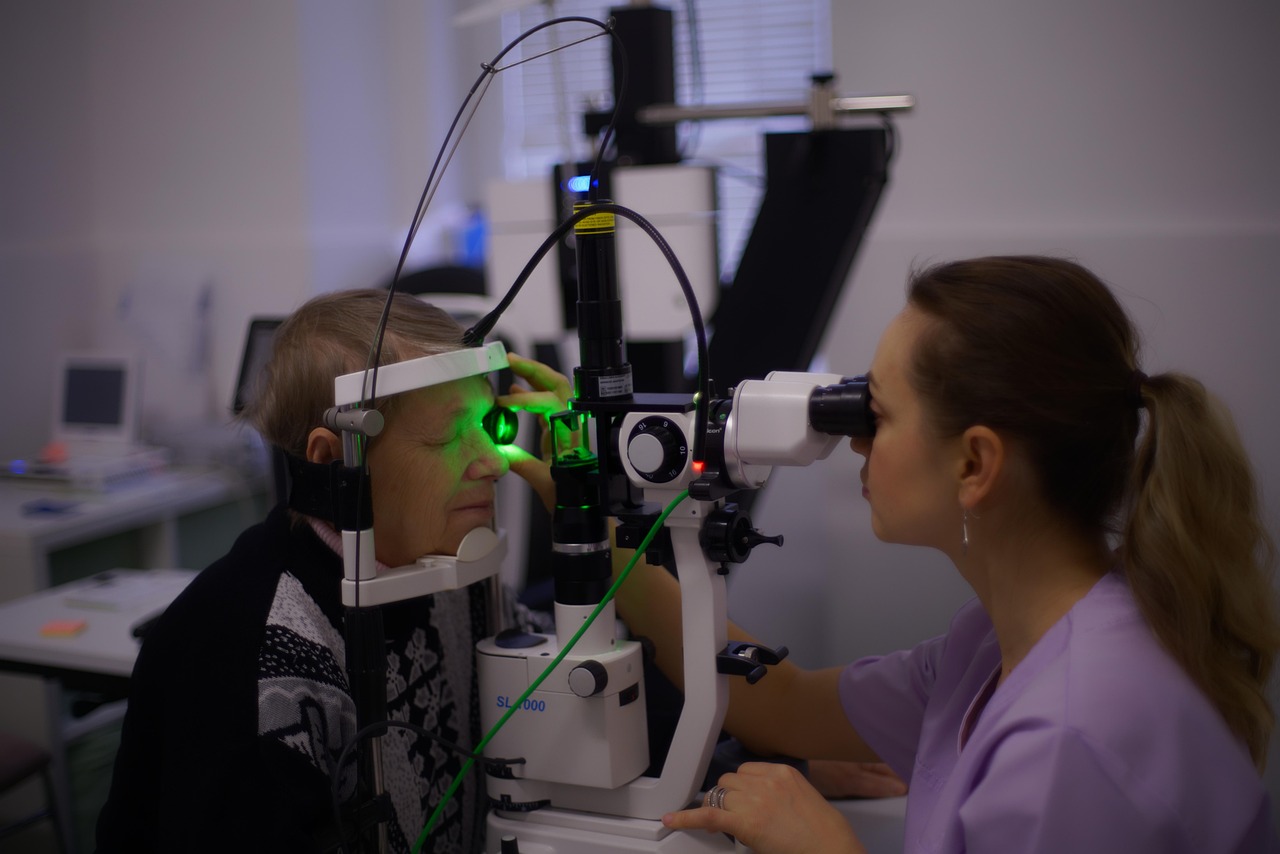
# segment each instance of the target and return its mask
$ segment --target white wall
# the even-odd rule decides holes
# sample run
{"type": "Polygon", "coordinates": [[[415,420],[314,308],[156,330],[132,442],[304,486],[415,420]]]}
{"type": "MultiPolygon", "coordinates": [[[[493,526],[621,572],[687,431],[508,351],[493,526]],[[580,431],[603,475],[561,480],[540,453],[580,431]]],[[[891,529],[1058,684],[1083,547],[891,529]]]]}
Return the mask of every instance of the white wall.
{"type": "MultiPolygon", "coordinates": [[[[392,272],[432,159],[466,87],[456,82],[459,56],[465,56],[466,85],[497,48],[496,23],[458,35],[448,21],[451,4],[390,0],[380,3],[123,0],[60,0],[7,7],[0,30],[0,287],[5,302],[0,314],[0,397],[17,402],[0,429],[0,455],[29,451],[48,439],[53,354],[70,346],[139,349],[146,357],[148,428],[225,418],[249,317],[285,314],[315,292],[384,282],[392,272]]],[[[464,175],[471,160],[496,163],[496,134],[481,132],[452,167],[464,175]]],[[[480,197],[452,173],[433,205],[434,213],[480,197]]],[[[443,236],[429,222],[414,244],[418,261],[444,252],[443,236]]],[[[499,114],[496,96],[485,107],[499,114]]]]}
{"type": "Polygon", "coordinates": [[[90,171],[82,146],[88,132],[87,33],[79,16],[50,12],[26,17],[7,10],[0,31],[0,186],[4,187],[0,210],[0,398],[8,402],[0,431],[0,454],[25,453],[47,437],[50,403],[49,376],[34,377],[53,365],[54,354],[89,335],[92,314],[66,308],[79,295],[87,293],[92,263],[83,237],[87,230],[90,171]],[[30,427],[34,423],[44,424],[41,433],[30,427]]]}
{"type": "MultiPolygon", "coordinates": [[[[1280,536],[1280,406],[1275,377],[1280,351],[1275,325],[1280,316],[1280,174],[1275,153],[1280,150],[1280,54],[1274,50],[1280,11],[1274,4],[1085,0],[1069,3],[981,0],[952,4],[906,0],[833,2],[834,55],[842,93],[913,93],[920,107],[899,119],[900,149],[884,199],[832,323],[823,351],[831,370],[853,374],[868,366],[881,328],[903,306],[905,277],[912,265],[987,253],[1050,253],[1071,256],[1111,281],[1145,333],[1144,369],[1149,373],[1175,368],[1196,374],[1233,409],[1258,473],[1273,537],[1280,536]]],[[[970,595],[950,564],[934,553],[878,543],[856,485],[861,460],[845,447],[820,467],[780,472],[762,499],[757,524],[789,539],[783,551],[760,548],[732,581],[731,613],[770,642],[789,644],[797,660],[818,666],[897,648],[943,631],[953,608],[970,595]]],[[[1268,779],[1274,798],[1280,793],[1280,762],[1273,758],[1268,779]]]]}

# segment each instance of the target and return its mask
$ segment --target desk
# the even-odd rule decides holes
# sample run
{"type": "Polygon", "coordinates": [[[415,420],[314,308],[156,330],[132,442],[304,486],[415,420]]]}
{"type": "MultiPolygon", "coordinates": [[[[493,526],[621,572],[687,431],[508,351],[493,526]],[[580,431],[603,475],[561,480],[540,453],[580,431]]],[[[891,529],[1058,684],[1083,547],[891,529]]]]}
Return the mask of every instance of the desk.
{"type": "Polygon", "coordinates": [[[129,679],[139,650],[139,640],[132,635],[134,626],[161,613],[198,573],[194,570],[174,569],[117,569],[0,604],[0,670],[24,672],[71,682],[82,677],[117,680],[124,684],[129,679]],[[68,636],[44,635],[41,629],[57,620],[83,621],[84,629],[68,636]]]}
{"type": "MultiPolygon", "coordinates": [[[[111,570],[86,579],[42,591],[0,605],[0,670],[39,675],[46,680],[51,717],[59,718],[61,687],[107,691],[122,697],[138,653],[139,641],[132,635],[135,625],[162,612],[197,574],[194,570],[153,569],[149,570],[111,570]],[[41,631],[56,621],[71,621],[84,624],[78,632],[64,636],[50,636],[41,631]]],[[[80,804],[85,815],[77,822],[66,747],[75,739],[123,716],[124,703],[120,700],[81,720],[64,724],[60,719],[49,727],[50,750],[54,758],[54,784],[64,822],[63,837],[85,851],[92,846],[88,825],[101,803],[80,804]]]]}
{"type": "Polygon", "coordinates": [[[183,530],[185,521],[193,515],[219,507],[239,508],[239,516],[232,527],[235,533],[262,517],[260,497],[265,493],[265,479],[227,470],[173,469],[107,492],[78,491],[46,482],[0,478],[0,602],[115,566],[147,567],[203,566],[222,553],[231,541],[220,541],[215,551],[199,562],[186,561],[191,532],[183,530]],[[112,547],[133,559],[89,566],[85,548],[112,547]]]}
{"type": "MultiPolygon", "coordinates": [[[[265,514],[266,480],[236,471],[211,469],[175,469],[105,492],[74,491],[56,484],[0,478],[0,604],[118,566],[145,568],[188,567],[198,570],[228,550],[237,534],[265,514]]],[[[0,727],[51,748],[56,771],[64,781],[68,778],[65,749],[69,736],[93,723],[85,720],[70,731],[63,725],[61,688],[53,681],[6,673],[0,674],[0,727]]]]}

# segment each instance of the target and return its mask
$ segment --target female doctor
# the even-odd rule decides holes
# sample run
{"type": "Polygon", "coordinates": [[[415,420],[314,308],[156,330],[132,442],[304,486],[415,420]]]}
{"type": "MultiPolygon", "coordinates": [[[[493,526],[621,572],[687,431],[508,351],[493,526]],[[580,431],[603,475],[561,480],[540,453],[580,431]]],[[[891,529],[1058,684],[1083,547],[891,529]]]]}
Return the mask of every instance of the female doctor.
{"type": "MultiPolygon", "coordinates": [[[[942,635],[905,651],[816,672],[783,663],[753,687],[734,679],[725,727],[757,754],[885,762],[909,784],[905,852],[1247,852],[1276,850],[1267,794],[1258,778],[1274,720],[1265,692],[1280,634],[1269,572],[1273,549],[1260,520],[1251,470],[1229,417],[1195,380],[1177,373],[1143,374],[1133,325],[1106,286],[1074,262],[1034,257],[992,257],[939,265],[913,277],[906,307],[884,331],[869,374],[875,438],[853,440],[875,534],[884,541],[936,548],[948,556],[976,594],[942,635]]],[[[760,763],[724,775],[699,807],[666,816],[670,828],[729,833],[756,852],[862,852],[863,848],[839,813],[787,765],[760,763]]],[[[619,612],[635,632],[656,641],[659,665],[680,685],[679,592],[666,572],[640,566],[619,595],[619,612]]]]}

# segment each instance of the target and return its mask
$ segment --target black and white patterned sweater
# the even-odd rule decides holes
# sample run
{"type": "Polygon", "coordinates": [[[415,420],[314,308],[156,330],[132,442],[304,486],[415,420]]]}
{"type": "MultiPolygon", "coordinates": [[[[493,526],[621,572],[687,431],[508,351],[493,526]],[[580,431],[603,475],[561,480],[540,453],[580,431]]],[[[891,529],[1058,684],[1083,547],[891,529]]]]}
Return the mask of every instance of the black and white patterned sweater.
{"type": "MultiPolygon", "coordinates": [[[[347,686],[339,581],[343,572],[333,532],[293,522],[279,507],[263,523],[243,533],[229,553],[200,574],[148,633],[136,666],[111,791],[98,823],[98,851],[317,851],[332,829],[330,783],[339,755],[356,731],[355,707],[347,686]]],[[[480,737],[473,645],[488,632],[485,584],[385,607],[389,717],[414,723],[458,744],[473,746],[480,737]]],[[[399,727],[383,738],[384,780],[396,814],[389,827],[392,851],[409,851],[463,760],[399,727]]],[[[467,852],[482,850],[485,807],[481,776],[472,772],[456,793],[422,851],[467,852]]],[[[355,788],[350,762],[339,779],[340,797],[347,800],[355,788]]]]}

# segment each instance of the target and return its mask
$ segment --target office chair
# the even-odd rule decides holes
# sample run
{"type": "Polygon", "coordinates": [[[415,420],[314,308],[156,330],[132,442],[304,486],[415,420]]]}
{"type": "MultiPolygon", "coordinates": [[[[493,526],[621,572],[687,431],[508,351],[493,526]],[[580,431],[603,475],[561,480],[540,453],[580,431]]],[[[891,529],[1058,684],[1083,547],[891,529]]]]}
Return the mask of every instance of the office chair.
{"type": "MultiPolygon", "coordinates": [[[[251,319],[242,354],[232,405],[232,413],[239,416],[255,394],[262,369],[269,360],[275,332],[284,321],[285,317],[256,317],[251,319]]],[[[285,461],[282,453],[276,448],[269,448],[267,452],[272,476],[272,491],[271,500],[273,505],[284,501],[287,497],[287,478],[285,461]]]]}
{"type": "Polygon", "coordinates": [[[63,836],[64,828],[59,819],[56,797],[50,765],[52,757],[47,750],[23,738],[0,731],[0,795],[4,795],[38,774],[42,776],[47,806],[34,813],[0,827],[0,841],[44,820],[52,822],[59,852],[66,852],[68,847],[63,836]]]}

